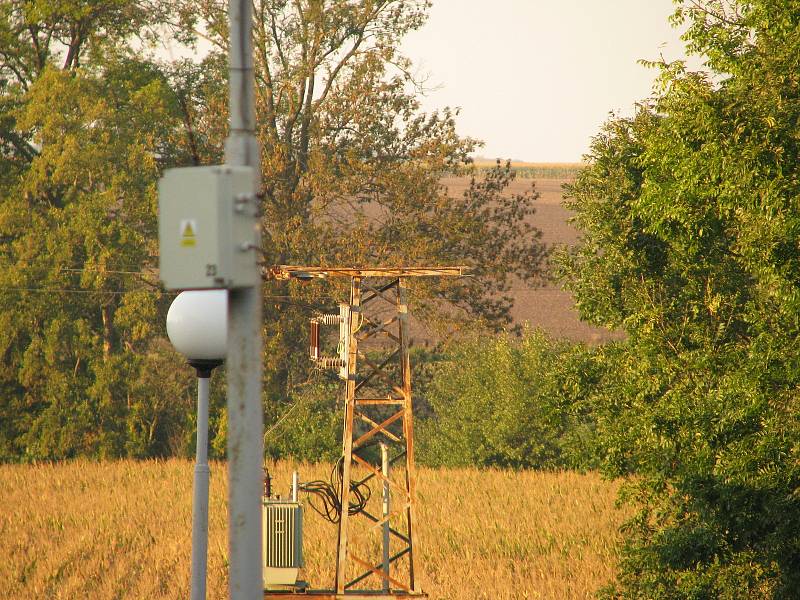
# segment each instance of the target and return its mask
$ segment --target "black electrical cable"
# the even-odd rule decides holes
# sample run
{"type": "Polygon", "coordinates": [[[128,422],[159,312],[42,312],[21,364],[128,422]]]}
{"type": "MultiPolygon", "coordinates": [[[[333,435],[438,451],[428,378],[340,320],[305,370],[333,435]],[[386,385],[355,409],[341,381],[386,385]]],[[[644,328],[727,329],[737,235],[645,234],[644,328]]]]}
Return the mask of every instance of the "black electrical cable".
{"type": "MultiPolygon", "coordinates": [[[[329,482],[318,480],[302,483],[298,488],[319,499],[323,505],[317,506],[310,497],[308,502],[314,510],[327,520],[335,524],[340,522],[342,511],[341,492],[343,485],[343,474],[344,458],[340,457],[332,468],[329,482]]],[[[350,482],[351,498],[348,503],[348,515],[352,516],[364,510],[371,496],[371,488],[365,483],[350,482]]]]}

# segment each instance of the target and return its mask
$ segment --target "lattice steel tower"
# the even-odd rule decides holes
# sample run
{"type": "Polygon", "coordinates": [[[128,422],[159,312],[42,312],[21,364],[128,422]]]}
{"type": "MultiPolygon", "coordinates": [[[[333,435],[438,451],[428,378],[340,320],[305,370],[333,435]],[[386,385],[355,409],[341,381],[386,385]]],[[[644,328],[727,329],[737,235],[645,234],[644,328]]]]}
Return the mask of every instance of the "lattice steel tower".
{"type": "MultiPolygon", "coordinates": [[[[352,514],[343,508],[339,519],[335,591],[316,596],[330,598],[348,597],[390,598],[424,596],[418,582],[419,550],[417,540],[416,485],[411,364],[409,354],[409,322],[407,278],[426,276],[463,276],[466,268],[395,268],[361,269],[282,266],[273,270],[273,276],[280,279],[346,277],[351,279],[350,302],[340,311],[343,344],[338,357],[316,357],[328,367],[338,367],[345,381],[341,507],[350,507],[351,490],[375,479],[384,490],[383,509],[379,511],[362,509],[352,514]],[[383,532],[383,543],[359,546],[381,551],[377,556],[355,553],[355,542],[383,532]],[[370,581],[382,583],[379,589],[363,587],[370,581]]],[[[307,597],[316,595],[309,591],[307,597]]]]}

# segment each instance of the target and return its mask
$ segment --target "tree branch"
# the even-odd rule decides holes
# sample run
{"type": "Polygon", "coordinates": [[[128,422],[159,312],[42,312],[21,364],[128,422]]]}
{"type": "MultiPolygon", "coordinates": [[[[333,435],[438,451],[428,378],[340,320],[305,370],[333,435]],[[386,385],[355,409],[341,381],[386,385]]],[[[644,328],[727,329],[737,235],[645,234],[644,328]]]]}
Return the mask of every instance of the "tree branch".
{"type": "MultiPolygon", "coordinates": [[[[688,0],[693,7],[694,11],[704,14],[724,24],[738,28],[743,29],[746,27],[740,23],[742,22],[731,20],[724,12],[724,8],[720,7],[721,12],[716,12],[706,7],[706,5],[702,4],[697,0],[688,0]]],[[[736,13],[737,17],[741,18],[740,14],[736,13]]]]}

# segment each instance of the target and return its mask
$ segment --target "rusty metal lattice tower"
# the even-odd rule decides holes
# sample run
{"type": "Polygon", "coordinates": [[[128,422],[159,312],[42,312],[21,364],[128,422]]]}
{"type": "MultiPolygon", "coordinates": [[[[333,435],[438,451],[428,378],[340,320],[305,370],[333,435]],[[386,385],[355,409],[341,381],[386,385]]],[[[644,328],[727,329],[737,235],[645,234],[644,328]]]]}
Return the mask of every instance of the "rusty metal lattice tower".
{"type": "Polygon", "coordinates": [[[371,598],[425,597],[418,582],[418,558],[412,384],[409,350],[409,322],[407,278],[425,276],[462,276],[466,268],[400,268],[366,269],[294,267],[284,266],[272,271],[276,278],[307,278],[347,277],[351,279],[350,301],[346,326],[349,333],[344,401],[343,454],[341,506],[350,507],[351,489],[371,481],[389,489],[384,511],[361,510],[353,514],[343,508],[338,528],[337,560],[334,593],[324,597],[355,597],[365,593],[371,598]],[[356,554],[355,543],[377,531],[392,541],[384,543],[383,557],[356,554]],[[362,587],[370,582],[380,581],[380,589],[362,587]],[[383,458],[377,448],[379,441],[384,453],[383,458]]]}

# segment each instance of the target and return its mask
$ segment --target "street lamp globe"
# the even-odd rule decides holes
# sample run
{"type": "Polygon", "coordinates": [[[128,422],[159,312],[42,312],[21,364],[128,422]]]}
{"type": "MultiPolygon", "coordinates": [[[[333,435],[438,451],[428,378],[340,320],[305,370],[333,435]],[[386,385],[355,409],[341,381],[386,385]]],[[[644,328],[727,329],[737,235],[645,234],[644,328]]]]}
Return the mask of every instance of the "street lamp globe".
{"type": "Polygon", "coordinates": [[[169,338],[176,350],[187,357],[192,365],[207,361],[217,366],[225,358],[227,346],[227,290],[199,290],[182,292],[175,299],[169,309],[167,316],[167,331],[169,338]]]}

